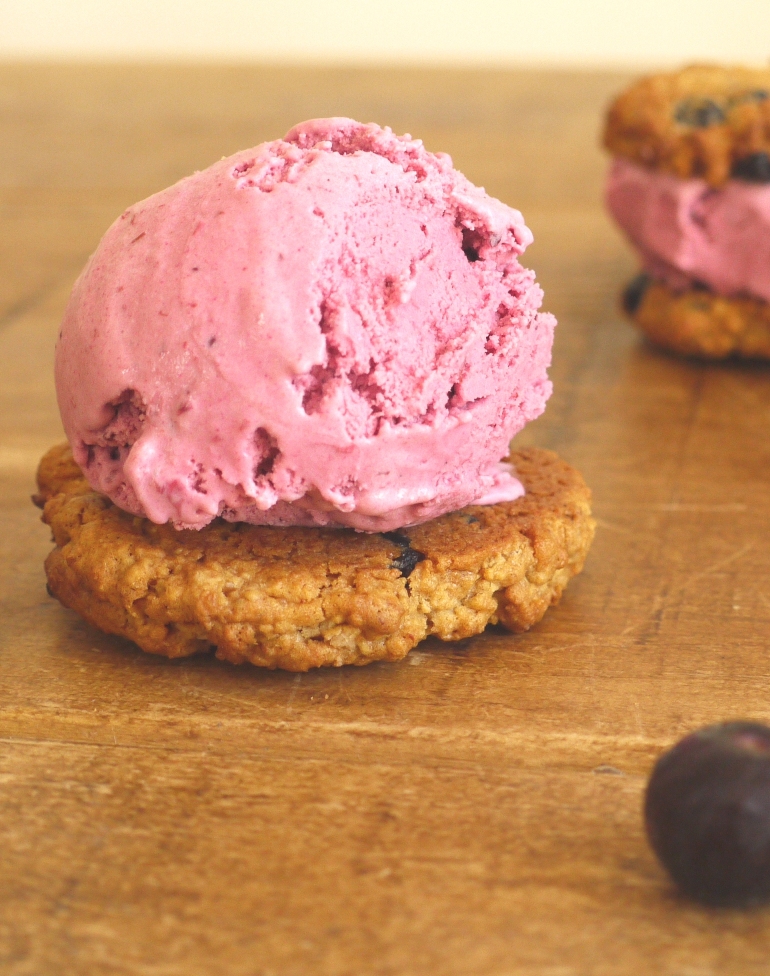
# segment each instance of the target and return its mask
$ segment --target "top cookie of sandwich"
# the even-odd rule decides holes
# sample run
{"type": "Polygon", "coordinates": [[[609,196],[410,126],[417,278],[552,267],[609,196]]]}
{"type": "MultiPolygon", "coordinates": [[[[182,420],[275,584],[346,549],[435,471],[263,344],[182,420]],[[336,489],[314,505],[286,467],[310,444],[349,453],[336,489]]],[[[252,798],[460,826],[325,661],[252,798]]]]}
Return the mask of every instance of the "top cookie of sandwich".
{"type": "Polygon", "coordinates": [[[683,178],[701,177],[714,187],[724,184],[731,176],[757,182],[770,182],[770,69],[731,68],[707,65],[694,65],[673,73],[664,73],[642,78],[619,96],[609,108],[604,135],[604,144],[609,151],[639,163],[683,178]]]}

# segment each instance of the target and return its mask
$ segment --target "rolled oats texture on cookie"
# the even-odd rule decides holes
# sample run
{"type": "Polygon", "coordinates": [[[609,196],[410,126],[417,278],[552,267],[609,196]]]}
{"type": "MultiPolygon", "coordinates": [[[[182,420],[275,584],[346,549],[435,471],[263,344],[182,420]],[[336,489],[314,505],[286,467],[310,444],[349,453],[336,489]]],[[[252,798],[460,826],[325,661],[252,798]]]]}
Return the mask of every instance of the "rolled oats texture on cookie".
{"type": "Polygon", "coordinates": [[[557,601],[571,578],[581,571],[594,534],[589,491],[580,474],[551,452],[531,448],[516,452],[511,458],[527,490],[515,501],[462,509],[401,532],[367,534],[328,528],[254,526],[217,520],[200,530],[180,530],[129,515],[89,487],[66,444],[49,450],[39,466],[37,500],[53,533],[55,547],[45,562],[50,592],[97,628],[129,638],[146,651],[174,658],[212,652],[230,662],[293,670],[400,659],[428,635],[452,642],[480,633],[490,623],[500,623],[512,631],[527,631],[557,601]]]}

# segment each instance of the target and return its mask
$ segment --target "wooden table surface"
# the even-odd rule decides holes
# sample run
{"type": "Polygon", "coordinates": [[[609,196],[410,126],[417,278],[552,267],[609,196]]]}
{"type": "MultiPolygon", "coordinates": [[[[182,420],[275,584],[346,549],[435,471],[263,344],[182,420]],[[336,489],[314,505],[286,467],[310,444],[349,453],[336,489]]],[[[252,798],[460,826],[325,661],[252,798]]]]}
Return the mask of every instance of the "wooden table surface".
{"type": "Polygon", "coordinates": [[[221,67],[87,67],[6,65],[0,69],[0,739],[0,973],[18,975],[266,976],[676,974],[680,976],[770,973],[770,914],[705,911],[678,898],[646,845],[639,811],[645,780],[655,757],[690,728],[743,716],[770,721],[768,686],[770,475],[770,375],[762,365],[706,365],[674,359],[643,344],[618,315],[615,296],[635,264],[599,205],[605,160],[596,146],[602,107],[626,80],[622,75],[545,72],[367,71],[221,67]],[[581,469],[594,492],[599,531],[585,571],[538,627],[521,637],[494,630],[454,646],[430,640],[400,663],[293,675],[197,659],[169,663],[95,631],[46,595],[42,564],[50,539],[29,499],[37,458],[61,436],[51,376],[52,348],[68,289],[102,232],[124,206],[233,151],[279,135],[302,118],[337,114],[372,119],[423,138],[430,149],[449,151],[470,178],[524,212],[537,240],[527,255],[559,320],[548,410],[518,438],[556,450],[581,469]]]}

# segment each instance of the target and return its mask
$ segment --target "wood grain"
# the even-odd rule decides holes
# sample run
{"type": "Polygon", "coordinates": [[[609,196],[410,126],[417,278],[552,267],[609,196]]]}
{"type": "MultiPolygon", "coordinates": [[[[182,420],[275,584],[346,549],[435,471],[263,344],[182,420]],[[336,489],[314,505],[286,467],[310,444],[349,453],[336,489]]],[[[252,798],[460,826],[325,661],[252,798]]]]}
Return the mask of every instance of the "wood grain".
{"type": "Polygon", "coordinates": [[[740,716],[770,721],[768,564],[770,380],[766,366],[699,364],[667,357],[641,342],[616,313],[616,292],[633,270],[633,260],[600,208],[603,160],[595,144],[603,105],[626,80],[620,75],[546,72],[361,71],[228,67],[6,65],[0,68],[0,882],[0,972],[20,976],[90,974],[320,976],[415,974],[521,976],[765,974],[770,964],[770,918],[767,913],[707,912],[677,898],[644,841],[639,802],[655,755],[686,731],[707,722],[740,716]],[[333,114],[375,119],[451,153],[470,178],[524,211],[537,240],[527,255],[560,322],[552,372],[556,390],[547,411],[518,440],[558,450],[592,484],[600,528],[586,570],[537,629],[517,638],[495,630],[454,646],[428,642],[401,663],[291,676],[201,659],[169,663],[94,631],[46,596],[42,566],[49,538],[29,500],[36,459],[61,435],[51,378],[52,345],[71,283],[100,234],[125,205],[236,149],[279,135],[301,118],[333,114]]]}

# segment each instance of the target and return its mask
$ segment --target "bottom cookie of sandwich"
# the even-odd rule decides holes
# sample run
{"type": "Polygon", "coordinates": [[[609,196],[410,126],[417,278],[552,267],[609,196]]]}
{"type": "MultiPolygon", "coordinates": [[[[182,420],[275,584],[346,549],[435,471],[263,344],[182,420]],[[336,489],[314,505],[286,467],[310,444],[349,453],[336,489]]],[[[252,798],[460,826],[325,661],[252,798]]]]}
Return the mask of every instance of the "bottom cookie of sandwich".
{"type": "Polygon", "coordinates": [[[770,359],[770,304],[748,297],[722,297],[705,288],[695,287],[679,292],[642,274],[632,281],[624,291],[622,301],[624,309],[636,326],[654,343],[676,353],[713,360],[734,357],[752,359],[770,359]]]}
{"type": "Polygon", "coordinates": [[[516,632],[528,630],[559,599],[570,578],[581,571],[594,534],[589,491],[579,473],[550,451],[525,448],[510,457],[527,494],[513,502],[471,507],[386,535],[357,533],[350,530],[255,526],[218,520],[199,531],[181,531],[127,514],[89,487],[66,444],[52,448],[40,462],[36,501],[53,533],[55,548],[45,561],[49,591],[99,629],[131,639],[145,651],[174,658],[209,652],[227,661],[300,671],[318,667],[401,659],[426,636],[455,641],[480,633],[488,624],[499,623],[516,632]]]}

